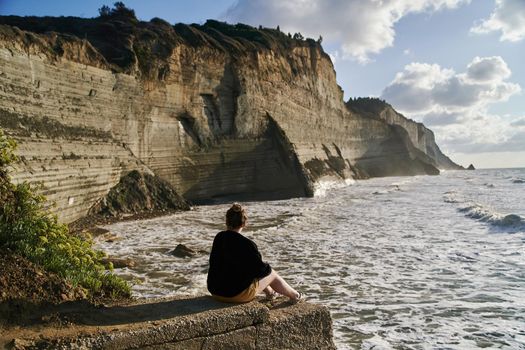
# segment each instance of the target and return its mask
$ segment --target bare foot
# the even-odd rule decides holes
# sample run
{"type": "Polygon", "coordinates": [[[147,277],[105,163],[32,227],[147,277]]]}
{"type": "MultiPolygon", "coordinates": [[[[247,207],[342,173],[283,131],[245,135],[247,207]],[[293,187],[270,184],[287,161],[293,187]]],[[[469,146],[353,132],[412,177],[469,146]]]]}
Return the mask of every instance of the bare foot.
{"type": "Polygon", "coordinates": [[[291,301],[294,305],[295,304],[303,300],[304,300],[304,295],[302,293],[298,292],[297,291],[297,295],[295,297],[291,298],[290,299],[290,303],[291,301]]]}

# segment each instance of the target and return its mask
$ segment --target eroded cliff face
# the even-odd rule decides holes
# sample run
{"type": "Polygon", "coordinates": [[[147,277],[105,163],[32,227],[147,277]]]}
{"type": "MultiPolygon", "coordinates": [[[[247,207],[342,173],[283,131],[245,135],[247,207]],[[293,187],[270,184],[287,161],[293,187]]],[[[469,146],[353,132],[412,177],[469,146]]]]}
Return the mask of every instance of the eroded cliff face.
{"type": "Polygon", "coordinates": [[[434,133],[429,129],[425,127],[422,123],[416,122],[403,116],[403,115],[394,110],[392,106],[384,101],[374,98],[358,98],[350,99],[346,104],[347,108],[352,112],[368,118],[384,121],[387,125],[398,126],[405,130],[409,139],[411,144],[429,157],[428,161],[438,169],[449,170],[464,170],[464,168],[455,163],[442,152],[436,143],[434,133]]]}
{"type": "Polygon", "coordinates": [[[0,126],[18,140],[21,160],[14,175],[16,181],[42,182],[44,192],[51,202],[56,202],[56,211],[62,220],[69,222],[82,216],[119,181],[120,177],[132,170],[151,172],[169,182],[185,198],[195,202],[207,202],[217,199],[271,199],[312,195],[319,181],[394,175],[435,174],[442,161],[431,132],[390,121],[393,110],[373,118],[346,107],[330,59],[313,40],[294,40],[275,30],[226,25],[218,22],[210,22],[203,26],[169,25],[158,20],[142,22],[124,20],[78,19],[79,26],[70,18],[27,19],[15,17],[0,17],[0,34],[0,126]],[[101,34],[110,26],[122,26],[124,34],[112,49],[101,34]]]}

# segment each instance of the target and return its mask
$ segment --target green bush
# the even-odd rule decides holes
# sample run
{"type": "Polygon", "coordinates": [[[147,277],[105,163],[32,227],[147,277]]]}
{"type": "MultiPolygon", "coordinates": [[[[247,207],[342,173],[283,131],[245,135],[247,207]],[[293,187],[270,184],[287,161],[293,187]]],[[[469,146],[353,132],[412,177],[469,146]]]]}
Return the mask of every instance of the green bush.
{"type": "Polygon", "coordinates": [[[74,286],[83,287],[89,297],[130,297],[130,287],[126,282],[105,269],[101,261],[104,256],[103,252],[92,250],[92,240],[85,240],[69,234],[67,226],[59,223],[56,216],[49,213],[44,207],[45,198],[35,193],[33,188],[26,182],[19,184],[13,184],[8,175],[9,166],[17,159],[14,152],[16,146],[14,141],[3,134],[0,129],[0,201],[3,205],[0,209],[0,249],[9,250],[25,257],[48,271],[56,273],[68,281],[74,286]]]}

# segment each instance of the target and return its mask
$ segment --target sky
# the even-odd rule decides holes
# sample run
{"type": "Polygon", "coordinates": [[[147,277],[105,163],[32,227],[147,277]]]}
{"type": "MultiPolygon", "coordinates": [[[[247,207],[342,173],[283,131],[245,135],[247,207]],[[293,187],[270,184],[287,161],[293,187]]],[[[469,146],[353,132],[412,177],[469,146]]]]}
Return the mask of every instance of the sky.
{"type": "MultiPolygon", "coordinates": [[[[422,122],[434,131],[439,147],[456,162],[465,166],[473,163],[477,168],[525,167],[525,28],[525,0],[147,0],[129,0],[123,2],[143,20],[159,17],[173,23],[203,23],[210,18],[235,23],[246,23],[255,26],[278,27],[285,32],[298,32],[315,39],[322,35],[324,49],[331,57],[336,69],[338,82],[345,92],[345,98],[371,96],[384,99],[409,118],[422,122]]],[[[0,15],[68,16],[95,17],[102,5],[111,5],[113,1],[29,0],[0,0],[0,15]]]]}

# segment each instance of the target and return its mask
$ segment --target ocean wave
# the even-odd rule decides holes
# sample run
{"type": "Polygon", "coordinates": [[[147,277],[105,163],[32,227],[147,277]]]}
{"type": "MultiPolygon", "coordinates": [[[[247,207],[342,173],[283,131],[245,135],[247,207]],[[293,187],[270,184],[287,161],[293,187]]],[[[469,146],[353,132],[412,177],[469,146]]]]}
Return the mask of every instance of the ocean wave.
{"type": "Polygon", "coordinates": [[[322,197],[326,196],[327,192],[328,191],[333,189],[342,188],[346,187],[355,183],[356,181],[353,179],[348,178],[343,181],[339,180],[340,181],[320,181],[316,183],[315,182],[314,191],[314,197],[322,197]]]}
{"type": "Polygon", "coordinates": [[[455,191],[449,191],[444,193],[443,198],[444,202],[448,203],[457,204],[459,205],[458,211],[462,213],[467,217],[484,222],[488,223],[494,226],[506,228],[516,228],[519,230],[525,230],[525,219],[519,215],[511,213],[512,214],[502,214],[485,205],[470,201],[465,200],[462,194],[455,191]]]}
{"type": "Polygon", "coordinates": [[[443,196],[444,202],[449,203],[459,203],[461,202],[461,198],[459,194],[455,191],[447,191],[449,192],[445,192],[443,196]]]}
{"type": "Polygon", "coordinates": [[[390,185],[389,188],[372,192],[373,195],[382,195],[387,194],[398,191],[402,191],[402,189],[400,187],[401,183],[394,183],[390,185]]]}
{"type": "Polygon", "coordinates": [[[519,178],[515,179],[514,180],[513,178],[512,183],[518,184],[522,184],[525,183],[525,179],[519,178]]]}
{"type": "Polygon", "coordinates": [[[458,211],[464,213],[467,217],[492,224],[492,225],[502,227],[525,228],[525,219],[519,215],[515,214],[507,214],[507,215],[499,213],[485,206],[478,203],[468,203],[468,204],[459,208],[458,211]]]}

